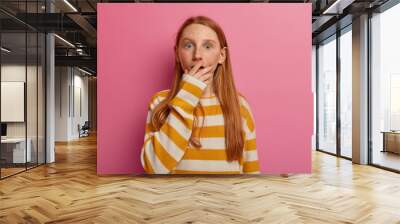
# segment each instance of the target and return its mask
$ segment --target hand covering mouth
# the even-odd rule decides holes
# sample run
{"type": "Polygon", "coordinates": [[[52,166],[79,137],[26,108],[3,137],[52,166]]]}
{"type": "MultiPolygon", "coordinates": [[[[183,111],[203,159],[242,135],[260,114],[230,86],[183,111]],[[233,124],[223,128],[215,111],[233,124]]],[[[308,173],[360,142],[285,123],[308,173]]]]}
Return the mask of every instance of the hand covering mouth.
{"type": "MultiPolygon", "coordinates": [[[[200,66],[199,69],[201,69],[205,68],[205,66],[200,66]]],[[[192,68],[196,65],[192,65],[191,67],[190,65],[190,69],[194,69],[192,68]]]]}

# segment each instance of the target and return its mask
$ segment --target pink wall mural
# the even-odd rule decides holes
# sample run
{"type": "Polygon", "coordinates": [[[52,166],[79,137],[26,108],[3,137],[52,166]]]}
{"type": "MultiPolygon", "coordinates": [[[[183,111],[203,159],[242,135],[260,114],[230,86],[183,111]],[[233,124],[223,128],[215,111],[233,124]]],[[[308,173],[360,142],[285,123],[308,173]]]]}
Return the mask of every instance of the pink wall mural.
{"type": "Polygon", "coordinates": [[[208,16],[220,24],[226,35],[229,43],[234,76],[237,88],[248,99],[255,118],[258,154],[262,173],[311,173],[311,143],[313,128],[313,104],[311,66],[311,4],[279,4],[257,3],[249,4],[221,3],[192,3],[156,4],[143,3],[123,4],[101,3],[98,7],[98,131],[97,174],[139,174],[144,172],[140,162],[140,153],[144,138],[147,105],[152,95],[158,91],[169,88],[173,77],[174,53],[173,48],[176,32],[185,19],[191,16],[202,15],[208,16]]]}

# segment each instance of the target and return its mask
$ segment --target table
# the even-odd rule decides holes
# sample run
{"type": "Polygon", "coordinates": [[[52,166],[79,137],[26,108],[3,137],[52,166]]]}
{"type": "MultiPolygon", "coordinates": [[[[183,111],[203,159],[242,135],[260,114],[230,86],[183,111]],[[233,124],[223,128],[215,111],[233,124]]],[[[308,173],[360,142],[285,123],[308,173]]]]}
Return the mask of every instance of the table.
{"type": "Polygon", "coordinates": [[[25,139],[26,138],[7,138],[5,139],[1,139],[1,156],[3,160],[4,158],[6,163],[22,163],[31,162],[31,148],[32,142],[30,138],[27,138],[25,143],[25,139]],[[26,148],[27,150],[25,152],[25,144],[27,141],[27,144],[28,143],[26,148]]]}
{"type": "Polygon", "coordinates": [[[398,154],[400,154],[400,131],[384,131],[380,132],[383,133],[383,148],[382,152],[390,152],[398,154]]]}

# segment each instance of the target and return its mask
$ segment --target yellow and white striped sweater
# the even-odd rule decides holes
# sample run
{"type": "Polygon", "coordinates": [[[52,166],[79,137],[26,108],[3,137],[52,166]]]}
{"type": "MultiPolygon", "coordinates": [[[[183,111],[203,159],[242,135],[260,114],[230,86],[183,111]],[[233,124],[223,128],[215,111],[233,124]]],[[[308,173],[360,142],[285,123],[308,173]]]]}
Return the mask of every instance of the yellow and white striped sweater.
{"type": "MultiPolygon", "coordinates": [[[[180,85],[180,89],[176,96],[170,101],[169,105],[171,109],[169,115],[159,131],[154,130],[150,121],[153,109],[167,96],[169,90],[164,90],[159,92],[154,95],[149,103],[144,144],[141,153],[141,163],[147,173],[154,174],[226,174],[259,173],[259,168],[258,157],[256,147],[256,137],[254,119],[248,103],[245,98],[239,95],[240,103],[240,109],[246,138],[245,143],[243,157],[241,161],[228,162],[225,149],[224,119],[221,107],[217,96],[207,97],[202,97],[203,91],[207,85],[202,81],[190,75],[184,74],[180,85]],[[203,124],[199,133],[200,137],[201,148],[197,148],[191,145],[189,141],[193,128],[193,121],[195,114],[198,119],[198,124],[203,124]],[[204,123],[201,114],[196,113],[195,108],[199,101],[204,111],[204,123]]],[[[195,132],[200,128],[194,128],[195,132]]]]}

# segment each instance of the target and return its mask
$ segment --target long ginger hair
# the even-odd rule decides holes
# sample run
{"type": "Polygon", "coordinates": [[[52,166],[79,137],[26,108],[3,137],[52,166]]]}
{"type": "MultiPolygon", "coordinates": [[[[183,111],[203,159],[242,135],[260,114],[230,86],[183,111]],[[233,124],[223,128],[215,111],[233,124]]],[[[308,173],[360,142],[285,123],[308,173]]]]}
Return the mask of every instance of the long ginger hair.
{"type": "MultiPolygon", "coordinates": [[[[176,56],[174,72],[175,75],[172,87],[167,96],[167,97],[154,108],[151,118],[151,123],[154,128],[159,131],[169,114],[170,110],[168,103],[175,97],[179,90],[179,82],[180,84],[184,72],[181,67],[178,57],[177,51],[182,33],[185,28],[192,24],[199,24],[207,26],[214,30],[217,34],[221,48],[226,47],[226,56],[225,60],[221,65],[220,63],[214,73],[213,84],[215,94],[221,104],[224,120],[225,144],[226,147],[227,161],[241,160],[243,154],[244,142],[244,134],[242,126],[242,120],[240,112],[240,105],[238,95],[233,78],[228,45],[224,33],[218,24],[208,17],[203,16],[189,17],[181,26],[178,31],[175,44],[175,58],[176,56]]],[[[202,109],[200,102],[195,109],[192,134],[189,141],[194,147],[201,147],[200,141],[198,136],[195,136],[196,128],[202,129],[198,124],[198,119],[196,115],[197,109],[202,109]]]]}

